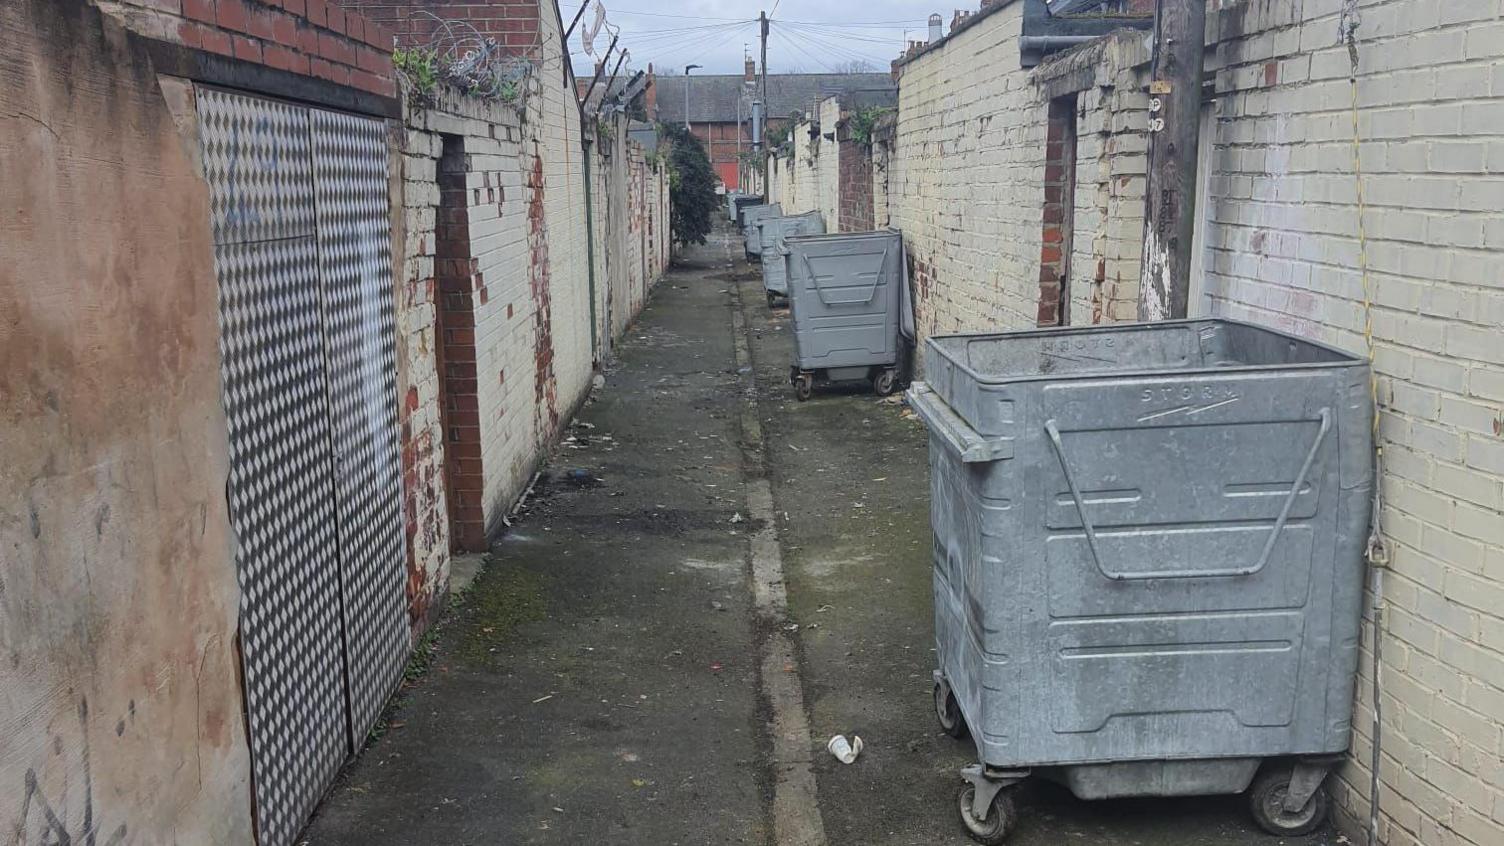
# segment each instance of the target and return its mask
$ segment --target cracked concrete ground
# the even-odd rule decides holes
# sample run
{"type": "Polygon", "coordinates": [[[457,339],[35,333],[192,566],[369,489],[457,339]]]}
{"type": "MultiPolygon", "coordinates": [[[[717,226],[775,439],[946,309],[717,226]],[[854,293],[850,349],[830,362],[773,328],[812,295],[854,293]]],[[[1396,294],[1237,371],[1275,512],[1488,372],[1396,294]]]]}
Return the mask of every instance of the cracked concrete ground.
{"type": "MultiPolygon", "coordinates": [[[[767,310],[758,276],[723,229],[710,244],[686,251],[619,348],[605,386],[582,412],[574,438],[545,469],[527,510],[437,633],[430,672],[406,693],[382,736],[346,771],[304,837],[310,844],[818,844],[869,846],[965,844],[954,805],[960,769],[973,750],[937,731],[930,698],[932,652],[926,440],[922,427],[859,386],[796,402],[786,377],[792,349],[787,312],[767,310]],[[781,557],[787,612],[753,601],[758,541],[772,538],[781,557]],[[836,732],[861,734],[867,747],[855,765],[842,766],[823,752],[823,742],[836,732]],[[808,725],[807,755],[788,755],[786,734],[790,720],[808,725]],[[802,704],[798,715],[781,714],[790,686],[802,704]],[[741,330],[753,368],[740,364],[734,336],[741,330]],[[804,806],[814,815],[814,827],[786,823],[804,806]],[[813,784],[789,776],[811,761],[813,784]],[[757,507],[757,490],[771,490],[771,508],[757,507]],[[754,514],[771,510],[770,526],[754,514]]],[[[1239,796],[1155,801],[1083,802],[1048,784],[1024,792],[1018,846],[1077,843],[1117,846],[1324,846],[1341,842],[1332,832],[1283,841],[1255,830],[1239,796]]]]}

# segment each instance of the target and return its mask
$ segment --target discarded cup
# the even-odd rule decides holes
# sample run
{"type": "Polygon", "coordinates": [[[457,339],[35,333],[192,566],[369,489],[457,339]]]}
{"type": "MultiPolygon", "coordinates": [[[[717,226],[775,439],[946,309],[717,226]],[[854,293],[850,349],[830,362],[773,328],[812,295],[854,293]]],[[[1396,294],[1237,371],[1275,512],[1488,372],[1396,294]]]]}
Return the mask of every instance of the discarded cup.
{"type": "Polygon", "coordinates": [[[863,742],[859,736],[853,736],[849,741],[843,734],[837,734],[827,743],[827,750],[838,760],[847,765],[854,763],[863,748],[863,742]]]}

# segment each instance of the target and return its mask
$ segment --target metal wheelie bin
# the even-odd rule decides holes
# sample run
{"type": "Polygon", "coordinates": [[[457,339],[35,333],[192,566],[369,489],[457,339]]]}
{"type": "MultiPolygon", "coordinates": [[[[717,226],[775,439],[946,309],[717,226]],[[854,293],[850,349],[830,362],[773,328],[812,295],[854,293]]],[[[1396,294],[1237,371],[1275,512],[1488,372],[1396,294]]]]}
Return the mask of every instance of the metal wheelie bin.
{"type": "Polygon", "coordinates": [[[762,266],[764,286],[769,306],[773,306],[779,298],[786,299],[788,294],[787,272],[784,254],[786,249],[781,242],[785,238],[800,235],[826,233],[823,217],[819,211],[811,211],[804,214],[765,218],[760,221],[762,244],[762,266]]]}
{"type": "Polygon", "coordinates": [[[766,217],[777,217],[782,215],[781,204],[774,203],[744,206],[741,213],[745,245],[746,258],[750,263],[760,256],[762,247],[761,240],[760,222],[766,217]]]}
{"type": "Polygon", "coordinates": [[[911,325],[901,317],[909,303],[901,234],[894,229],[871,232],[792,236],[782,240],[794,334],[795,359],[789,375],[799,401],[808,400],[816,383],[870,380],[875,394],[887,397],[897,386],[902,355],[901,328],[911,325]]]}
{"type": "Polygon", "coordinates": [[[1268,832],[1293,837],[1320,826],[1330,805],[1321,783],[1349,746],[1359,635],[1365,546],[1373,481],[1369,367],[1363,358],[1262,327],[1226,320],[1186,321],[929,338],[924,351],[927,382],[912,385],[909,400],[929,429],[936,645],[935,706],[943,730],[973,740],[980,763],[964,769],[959,807],[965,828],[982,844],[1001,844],[1017,819],[1012,787],[1030,776],[1061,782],[1080,798],[1248,793],[1253,817],[1268,832]]]}
{"type": "Polygon", "coordinates": [[[732,217],[733,221],[739,228],[743,226],[743,221],[742,217],[744,210],[752,206],[762,204],[764,198],[760,195],[743,194],[739,193],[734,201],[734,211],[732,217]]]}

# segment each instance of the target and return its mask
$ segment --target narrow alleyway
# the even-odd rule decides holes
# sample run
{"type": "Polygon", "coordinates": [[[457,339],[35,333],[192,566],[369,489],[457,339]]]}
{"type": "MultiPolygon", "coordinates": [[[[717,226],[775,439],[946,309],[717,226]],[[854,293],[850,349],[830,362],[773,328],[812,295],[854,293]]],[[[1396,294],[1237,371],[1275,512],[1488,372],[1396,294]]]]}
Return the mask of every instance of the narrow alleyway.
{"type": "MultiPolygon", "coordinates": [[[[965,845],[954,807],[958,768],[971,760],[972,749],[939,733],[933,716],[927,465],[925,432],[901,407],[860,390],[825,392],[798,404],[786,382],[791,345],[787,312],[767,310],[758,276],[724,229],[690,252],[661,283],[566,446],[544,472],[516,526],[496,545],[493,560],[440,630],[427,676],[414,686],[359,761],[345,774],[305,836],[309,844],[585,844],[815,846],[867,846],[965,845]],[[846,767],[824,754],[822,742],[836,732],[861,734],[866,751],[846,767]],[[784,578],[772,580],[757,548],[775,533],[784,578]],[[787,625],[768,626],[767,607],[787,590],[787,625]],[[789,746],[805,730],[810,737],[807,756],[789,746]],[[772,506],[758,498],[766,478],[772,506]]],[[[1240,797],[1148,802],[1079,802],[1057,787],[1030,786],[1016,845],[1049,846],[1065,843],[1159,846],[1249,846],[1338,843],[1335,833],[1282,841],[1254,830],[1240,797]]]]}

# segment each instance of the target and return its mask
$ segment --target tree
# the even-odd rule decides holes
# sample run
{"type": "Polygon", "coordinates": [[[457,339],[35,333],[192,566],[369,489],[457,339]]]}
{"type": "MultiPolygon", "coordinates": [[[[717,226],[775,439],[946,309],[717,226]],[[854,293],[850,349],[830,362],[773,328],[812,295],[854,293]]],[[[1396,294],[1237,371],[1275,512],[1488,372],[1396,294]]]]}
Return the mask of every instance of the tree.
{"type": "Polygon", "coordinates": [[[679,245],[704,244],[711,229],[711,213],[721,205],[715,192],[716,178],[703,144],[681,125],[659,123],[660,143],[669,144],[671,217],[673,238],[679,245]]]}

